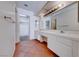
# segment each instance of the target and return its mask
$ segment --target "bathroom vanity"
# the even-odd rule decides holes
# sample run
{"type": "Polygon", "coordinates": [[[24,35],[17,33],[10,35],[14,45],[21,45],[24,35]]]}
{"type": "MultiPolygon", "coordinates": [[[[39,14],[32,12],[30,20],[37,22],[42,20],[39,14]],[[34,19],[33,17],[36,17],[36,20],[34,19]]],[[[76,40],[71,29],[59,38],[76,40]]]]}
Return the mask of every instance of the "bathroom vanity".
{"type": "MultiPolygon", "coordinates": [[[[40,36],[43,38],[39,40],[41,40],[41,41],[45,40],[43,41],[47,41],[48,45],[49,50],[50,49],[58,55],[58,56],[63,57],[75,57],[79,56],[79,21],[78,23],[79,17],[78,19],[79,13],[79,2],[75,2],[75,3],[69,5],[57,11],[52,13],[51,16],[52,14],[52,19],[50,23],[51,23],[51,28],[49,29],[45,29],[47,28],[40,30],[40,36]],[[65,31],[60,31],[63,30],[65,31]]],[[[46,16],[45,18],[44,16],[45,19],[41,20],[44,21],[46,20],[46,16]]],[[[42,25],[42,27],[46,27],[44,26],[42,25]]]]}
{"type": "Polygon", "coordinates": [[[58,56],[63,57],[75,57],[79,56],[79,33],[77,32],[73,32],[69,31],[71,32],[66,31],[62,32],[59,30],[50,30],[46,31],[42,31],[41,30],[40,35],[43,36],[47,37],[48,48],[58,55],[58,56]]]}

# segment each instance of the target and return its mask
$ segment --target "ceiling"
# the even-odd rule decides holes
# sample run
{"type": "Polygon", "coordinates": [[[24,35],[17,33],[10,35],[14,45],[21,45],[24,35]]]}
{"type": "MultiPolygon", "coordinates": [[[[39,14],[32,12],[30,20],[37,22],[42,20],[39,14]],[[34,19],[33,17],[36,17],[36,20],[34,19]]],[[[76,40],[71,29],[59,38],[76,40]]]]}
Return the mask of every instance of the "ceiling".
{"type": "Polygon", "coordinates": [[[31,11],[35,13],[36,15],[38,13],[47,2],[48,1],[18,1],[17,4],[18,9],[19,8],[23,8],[23,9],[31,11]],[[24,6],[24,4],[27,4],[29,6],[24,6]]]}
{"type": "Polygon", "coordinates": [[[59,8],[63,8],[68,5],[74,2],[72,1],[50,1],[46,3],[46,4],[39,13],[40,14],[44,14],[45,16],[46,13],[50,13],[48,12],[57,6],[61,5],[59,4],[64,4],[60,6],[62,7],[59,8]]]}
{"type": "Polygon", "coordinates": [[[39,14],[48,12],[48,11],[58,4],[60,2],[54,1],[48,1],[44,6],[39,13],[39,14]]]}
{"type": "Polygon", "coordinates": [[[34,12],[35,15],[44,14],[48,12],[48,11],[56,6],[61,3],[65,3],[64,6],[67,4],[72,3],[72,1],[18,1],[17,3],[17,7],[22,8],[26,10],[28,10],[34,12]],[[27,4],[29,6],[24,6],[24,4],[27,4]]]}

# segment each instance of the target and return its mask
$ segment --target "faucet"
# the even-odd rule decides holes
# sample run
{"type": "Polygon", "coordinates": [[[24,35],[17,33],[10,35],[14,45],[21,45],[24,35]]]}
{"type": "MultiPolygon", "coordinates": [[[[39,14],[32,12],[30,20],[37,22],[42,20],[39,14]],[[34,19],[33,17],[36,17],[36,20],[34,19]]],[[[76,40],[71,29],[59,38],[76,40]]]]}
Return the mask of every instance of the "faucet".
{"type": "MultiPolygon", "coordinates": [[[[62,28],[65,27],[68,27],[68,25],[61,25],[63,26],[58,26],[62,28]]],[[[59,32],[64,33],[63,29],[61,29],[61,31],[59,32]]]]}

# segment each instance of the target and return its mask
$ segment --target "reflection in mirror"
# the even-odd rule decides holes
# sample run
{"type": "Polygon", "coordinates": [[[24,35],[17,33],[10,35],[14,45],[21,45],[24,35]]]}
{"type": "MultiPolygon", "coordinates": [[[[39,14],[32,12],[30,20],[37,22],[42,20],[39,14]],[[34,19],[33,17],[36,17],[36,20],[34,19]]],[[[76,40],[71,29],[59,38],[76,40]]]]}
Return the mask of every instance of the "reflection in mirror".
{"type": "Polygon", "coordinates": [[[56,18],[53,16],[51,20],[51,30],[56,30],[56,18]]]}

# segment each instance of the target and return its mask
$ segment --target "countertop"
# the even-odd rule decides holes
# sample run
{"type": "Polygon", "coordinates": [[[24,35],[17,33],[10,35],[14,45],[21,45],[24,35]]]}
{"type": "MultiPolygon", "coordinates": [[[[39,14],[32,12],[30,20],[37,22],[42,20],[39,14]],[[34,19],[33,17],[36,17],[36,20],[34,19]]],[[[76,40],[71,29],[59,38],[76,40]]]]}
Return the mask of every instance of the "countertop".
{"type": "Polygon", "coordinates": [[[79,32],[75,31],[74,32],[72,31],[62,31],[65,33],[61,33],[61,31],[59,30],[43,30],[45,31],[40,31],[41,36],[42,34],[42,33],[54,35],[66,37],[71,38],[73,40],[78,40],[79,42],[79,32]]]}

